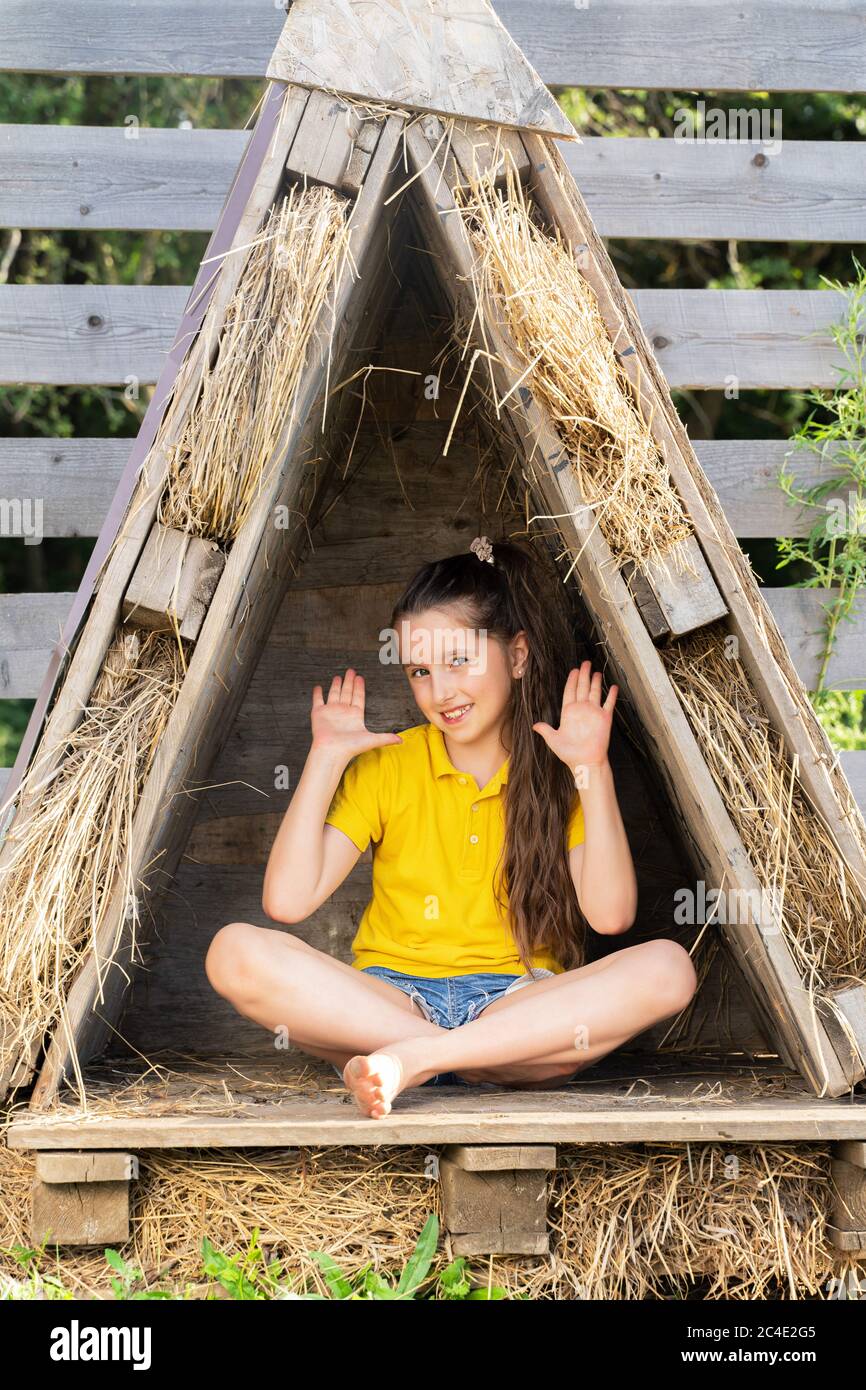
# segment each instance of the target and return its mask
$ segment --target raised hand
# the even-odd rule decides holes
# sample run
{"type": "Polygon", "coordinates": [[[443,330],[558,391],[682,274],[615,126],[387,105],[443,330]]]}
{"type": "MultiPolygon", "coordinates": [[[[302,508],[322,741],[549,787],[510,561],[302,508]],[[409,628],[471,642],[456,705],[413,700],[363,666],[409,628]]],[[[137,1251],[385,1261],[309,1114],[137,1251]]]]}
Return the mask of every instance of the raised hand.
{"type": "Polygon", "coordinates": [[[365,686],[363,676],[348,667],[344,678],[334,675],[326,703],[320,685],[314,686],[311,712],[312,748],[336,751],[348,760],[359,753],[378,746],[404,742],[397,734],[370,732],[365,725],[365,686]]]}
{"type": "Polygon", "coordinates": [[[603,704],[601,700],[602,684],[601,672],[592,673],[592,663],[587,660],[581,666],[570,671],[564,690],[558,730],[540,720],[531,727],[544,738],[551,751],[574,771],[578,767],[600,766],[607,760],[612,721],[612,715],[619,687],[612,685],[603,704]]]}

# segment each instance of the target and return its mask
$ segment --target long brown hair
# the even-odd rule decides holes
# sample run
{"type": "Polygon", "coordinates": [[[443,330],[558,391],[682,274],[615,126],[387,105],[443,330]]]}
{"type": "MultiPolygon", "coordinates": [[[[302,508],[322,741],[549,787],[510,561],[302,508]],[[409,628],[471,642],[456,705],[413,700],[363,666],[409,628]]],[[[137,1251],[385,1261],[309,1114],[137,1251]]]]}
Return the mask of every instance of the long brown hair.
{"type": "Polygon", "coordinates": [[[516,542],[503,541],[493,544],[493,565],[469,551],[426,564],[416,573],[393,609],[390,625],[396,632],[402,620],[431,609],[459,608],[465,624],[505,643],[524,630],[529,652],[522,677],[512,680],[511,698],[502,735],[506,748],[510,730],[509,775],[505,789],[505,836],[494,891],[500,914],[510,913],[510,925],[521,961],[529,973],[531,954],[545,948],[566,970],[584,964],[586,924],[578,905],[568,861],[565,832],[575,795],[574,776],[531,726],[540,721],[559,726],[563,690],[575,656],[575,641],[560,579],[549,577],[536,555],[516,542]]]}

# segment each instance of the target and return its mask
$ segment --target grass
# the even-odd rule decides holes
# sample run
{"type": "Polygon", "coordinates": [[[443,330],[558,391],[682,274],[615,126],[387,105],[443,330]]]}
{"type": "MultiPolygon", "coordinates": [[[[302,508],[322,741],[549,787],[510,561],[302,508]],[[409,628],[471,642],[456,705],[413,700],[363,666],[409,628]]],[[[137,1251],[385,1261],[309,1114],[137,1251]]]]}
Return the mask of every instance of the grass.
{"type": "MultiPolygon", "coordinates": [[[[420,1299],[431,1301],[501,1300],[508,1295],[500,1286],[472,1285],[465,1257],[459,1257],[437,1272],[432,1268],[438,1246],[439,1224],[436,1214],[431,1212],[403,1269],[388,1276],[366,1265],[353,1276],[347,1276],[328,1253],[321,1251],[306,1252],[316,1263],[325,1292],[309,1287],[310,1277],[292,1280],[279,1260],[270,1260],[261,1245],[259,1227],[254,1230],[246,1252],[229,1257],[215,1248],[206,1237],[202,1242],[202,1271],[207,1287],[186,1284],[182,1290],[159,1287],[143,1287],[143,1272],[123,1259],[115,1249],[104,1250],[112,1298],[133,1301],[229,1298],[238,1301],[265,1301],[286,1299],[364,1301],[378,1300],[401,1301],[420,1299]]],[[[65,1289],[59,1277],[39,1274],[39,1265],[45,1254],[45,1244],[37,1248],[13,1247],[3,1253],[11,1255],[23,1268],[22,1280],[0,1279],[0,1301],[45,1300],[69,1301],[81,1296],[65,1289]]]]}

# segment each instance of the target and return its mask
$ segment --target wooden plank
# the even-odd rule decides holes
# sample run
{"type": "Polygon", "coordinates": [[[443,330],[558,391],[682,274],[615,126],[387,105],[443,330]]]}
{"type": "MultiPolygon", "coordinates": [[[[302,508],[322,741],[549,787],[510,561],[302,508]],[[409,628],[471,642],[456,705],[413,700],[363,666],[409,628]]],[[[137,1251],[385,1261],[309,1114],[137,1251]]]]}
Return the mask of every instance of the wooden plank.
{"type": "MultiPolygon", "coordinates": [[[[681,495],[719,585],[730,607],[729,631],[738,639],[741,659],[759,697],[797,767],[801,787],[809,801],[828,826],[861,893],[866,891],[866,852],[864,848],[864,826],[829,741],[810,704],[768,605],[764,602],[748,562],[740,550],[712,488],[707,484],[631,301],[619,285],[613,265],[554,143],[529,134],[524,138],[538,178],[544,168],[543,182],[557,203],[557,219],[574,247],[585,246],[587,263],[596,267],[615,299],[627,339],[639,350],[658,394],[670,443],[667,459],[673,481],[681,495]]],[[[843,1071],[848,1067],[847,1052],[838,1058],[843,1071]]]]}
{"type": "Polygon", "coordinates": [[[21,228],[209,230],[214,229],[236,169],[251,137],[248,130],[190,130],[142,126],[93,127],[18,124],[0,126],[0,181],[4,189],[2,216],[5,225],[21,228]]]}
{"type": "MultiPolygon", "coordinates": [[[[842,320],[845,299],[834,291],[694,290],[643,289],[631,296],[670,387],[701,389],[831,386],[839,379],[834,367],[843,364],[829,327],[842,320]]],[[[156,380],[189,294],[185,287],[146,286],[0,285],[0,383],[117,384],[132,378],[144,385],[156,380]]]]}
{"type": "Polygon", "coordinates": [[[42,1182],[50,1184],[67,1183],[125,1182],[139,1178],[139,1165],[137,1155],[120,1152],[88,1152],[79,1150],[70,1152],[53,1151],[36,1155],[36,1177],[42,1182]]]}
{"type": "Polygon", "coordinates": [[[729,1077],[706,1076],[704,1095],[718,1094],[718,1099],[697,1099],[701,1071],[689,1069],[689,1094],[673,1099],[664,1093],[663,1082],[641,1084],[639,1100],[633,1094],[634,1082],[588,1086],[585,1081],[555,1092],[542,1092],[441,1087],[432,1096],[417,1088],[400,1095],[392,1112],[379,1120],[361,1116],[349,1105],[335,1075],[333,1091],[318,1095],[288,1090],[278,1103],[260,1103],[248,1109],[239,1100],[220,1115],[188,1113],[89,1116],[80,1118],[24,1113],[12,1119],[6,1134],[10,1149],[178,1149],[210,1146],[223,1148],[432,1143],[542,1143],[718,1140],[722,1142],[856,1140],[866,1139],[866,1102],[862,1097],[834,1099],[776,1094],[771,1099],[730,1094],[729,1077]]]}
{"type": "Polygon", "coordinates": [[[133,443],[132,439],[92,438],[66,439],[37,437],[0,439],[0,499],[42,499],[41,527],[44,538],[75,536],[96,537],[104,522],[133,443]]]}
{"type": "Polygon", "coordinates": [[[368,0],[361,6],[350,0],[294,0],[267,70],[268,77],[414,110],[528,128],[576,139],[572,125],[486,0],[401,0],[398,7],[386,0],[368,0]]]}
{"type": "Polygon", "coordinates": [[[808,240],[861,243],[866,212],[866,146],[858,141],[785,140],[782,158],[771,138],[779,123],[767,111],[769,144],[760,137],[760,117],[755,111],[753,127],[732,128],[730,139],[696,139],[587,136],[562,146],[562,157],[583,194],[599,236],[607,237],[773,241],[808,240]]]}
{"type": "MultiPolygon", "coordinates": [[[[493,0],[493,7],[546,85],[723,91],[862,91],[866,61],[859,0],[757,0],[739,6],[734,16],[700,0],[665,0],[648,9],[644,0],[595,0],[583,7],[568,0],[493,0]]],[[[58,27],[55,0],[5,0],[2,69],[21,72],[150,73],[261,77],[280,34],[285,12],[256,0],[149,0],[136,11],[136,24],[128,24],[113,0],[69,0],[66,23],[58,27]]]]}
{"type": "Polygon", "coordinates": [[[836,385],[844,359],[830,337],[830,325],[842,321],[842,297],[831,291],[671,290],[643,289],[632,295],[646,336],[669,385],[681,388],[737,390],[836,385]]]}
{"type": "MultiPolygon", "coordinates": [[[[44,536],[95,536],[99,532],[131,446],[132,440],[103,438],[58,439],[40,438],[0,438],[0,498],[42,498],[42,531],[44,536]]],[[[794,449],[788,440],[692,440],[697,458],[718,496],[733,530],[740,539],[806,535],[824,513],[819,508],[802,508],[786,499],[777,482],[781,467],[793,473],[802,487],[811,487],[831,474],[832,469],[806,450],[794,449]]],[[[441,438],[438,451],[433,440],[429,457],[439,470],[448,460],[437,461],[441,451],[441,438]]],[[[847,507],[847,500],[842,497],[836,505],[847,507]]]]}
{"type": "MultiPolygon", "coordinates": [[[[553,426],[527,389],[519,403],[513,391],[501,420],[509,422],[551,515],[561,518],[560,531],[572,554],[581,590],[595,618],[617,677],[629,691],[643,736],[655,747],[660,773],[665,777],[680,816],[713,880],[760,896],[759,881],[724,806],[656,650],[623,581],[615,571],[607,545],[583,503],[571,469],[559,467],[564,453],[553,426]]],[[[756,921],[723,927],[727,942],[754,984],[756,999],[767,1011],[766,1021],[779,1051],[790,1057],[820,1093],[838,1094],[850,1088],[852,1078],[844,1071],[823,1028],[816,1026],[806,989],[782,932],[765,932],[756,921]]],[[[432,241],[442,252],[441,270],[444,289],[460,295],[470,323],[476,310],[469,280],[475,255],[444,179],[431,157],[429,142],[417,126],[406,131],[415,180],[432,241]]],[[[508,393],[508,380],[519,371],[519,359],[504,327],[489,305],[477,314],[477,343],[492,353],[491,368],[502,400],[508,393]]],[[[523,136],[547,150],[551,143],[538,137],[523,136]]],[[[536,168],[540,161],[533,146],[528,148],[536,168]]],[[[612,267],[608,273],[613,284],[619,285],[612,267]]]]}
{"type": "MultiPolygon", "coordinates": [[[[691,140],[586,135],[563,146],[565,162],[578,183],[600,235],[607,237],[694,239],[805,240],[837,243],[861,241],[866,210],[866,145],[853,141],[832,141],[832,166],[827,165],[827,142],[784,140],[784,159],[776,159],[759,139],[691,140]]],[[[2,216],[7,225],[23,228],[212,230],[235,171],[250,136],[245,130],[191,130],[140,126],[131,140],[128,127],[93,127],[21,124],[0,126],[0,181],[4,188],[2,216]]],[[[491,126],[475,144],[493,146],[496,128],[507,142],[509,131],[491,126]]]]}
{"type": "MultiPolygon", "coordinates": [[[[301,526],[278,547],[273,542],[274,507],[283,505],[295,510],[308,479],[316,488],[315,477],[306,466],[305,440],[320,444],[321,422],[313,413],[332,371],[337,373],[353,334],[359,329],[376,278],[375,273],[354,278],[346,274],[325,303],[289,420],[274,451],[273,462],[253,511],[231,548],[218,590],[209,608],[180,691],[136,809],[128,855],[134,874],[165,887],[182,852],[196,803],[176,794],[203,767],[207,767],[225,738],[230,721],[249,680],[253,666],[294,563],[294,538],[301,526]]],[[[70,1029],[80,1058],[86,1059],[103,1040],[118,1010],[129,979],[125,968],[116,964],[129,938],[112,954],[110,947],[119,924],[127,924],[122,870],[105,917],[106,935],[96,946],[103,970],[98,973],[93,955],[86,960],[66,999],[70,1029]],[[93,1010],[99,996],[100,1016],[93,1010]]],[[[382,208],[403,127],[400,117],[387,118],[366,182],[349,218],[350,249],[354,264],[371,269],[374,237],[386,253],[389,218],[382,208]]],[[[66,1037],[53,1037],[31,1101],[35,1109],[50,1103],[71,1059],[66,1037]]]]}
{"type": "MultiPolygon", "coordinates": [[[[70,593],[0,594],[0,698],[33,698],[40,687],[51,652],[75,596],[70,593]]],[[[760,589],[778,625],[800,679],[808,689],[814,689],[819,669],[826,609],[835,591],[781,587],[760,589]]],[[[373,655],[379,648],[373,636],[358,642],[358,628],[353,629],[352,600],[361,599],[373,620],[382,613],[380,603],[399,593],[399,581],[376,593],[376,586],[364,585],[359,593],[346,589],[343,607],[333,611],[333,629],[325,634],[312,628],[298,633],[293,646],[317,646],[333,651],[336,657],[347,644],[373,655]]],[[[828,669],[827,689],[866,690],[866,599],[856,600],[851,619],[840,626],[835,650],[828,669]]],[[[315,605],[317,590],[310,590],[310,602],[315,605]]]]}

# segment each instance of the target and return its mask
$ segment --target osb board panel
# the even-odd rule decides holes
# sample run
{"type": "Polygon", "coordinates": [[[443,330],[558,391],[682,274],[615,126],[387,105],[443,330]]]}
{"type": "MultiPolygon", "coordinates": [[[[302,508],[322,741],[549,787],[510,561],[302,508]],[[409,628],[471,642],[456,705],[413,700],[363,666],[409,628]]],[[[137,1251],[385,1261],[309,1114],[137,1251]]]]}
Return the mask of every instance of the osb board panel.
{"type": "Polygon", "coordinates": [[[268,77],[417,109],[535,129],[575,139],[577,135],[556,101],[508,33],[487,0],[336,0],[294,0],[268,69],[268,77]]]}

